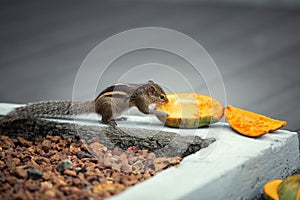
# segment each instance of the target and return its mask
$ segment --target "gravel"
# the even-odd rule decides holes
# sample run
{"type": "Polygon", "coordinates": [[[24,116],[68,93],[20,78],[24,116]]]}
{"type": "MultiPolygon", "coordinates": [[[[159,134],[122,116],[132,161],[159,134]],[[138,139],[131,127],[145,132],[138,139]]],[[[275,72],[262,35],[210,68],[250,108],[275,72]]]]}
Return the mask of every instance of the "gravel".
{"type": "Polygon", "coordinates": [[[153,153],[132,146],[124,150],[117,147],[111,149],[104,145],[96,139],[73,141],[71,138],[67,139],[62,139],[58,136],[47,136],[42,139],[38,139],[34,141],[28,141],[22,137],[12,138],[2,135],[0,138],[0,195],[2,199],[37,199],[41,200],[46,199],[103,199],[119,193],[132,186],[152,177],[157,173],[169,167],[178,165],[182,158],[180,157],[159,157],[153,153]]]}

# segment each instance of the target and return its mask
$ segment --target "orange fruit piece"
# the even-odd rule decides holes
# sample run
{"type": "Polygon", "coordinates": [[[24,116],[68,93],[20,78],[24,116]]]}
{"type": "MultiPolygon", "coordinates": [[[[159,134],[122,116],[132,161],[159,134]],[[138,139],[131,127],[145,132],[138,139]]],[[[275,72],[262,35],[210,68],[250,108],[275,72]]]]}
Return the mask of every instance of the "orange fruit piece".
{"type": "Polygon", "coordinates": [[[227,121],[232,128],[239,133],[246,136],[253,137],[258,137],[265,134],[279,129],[286,125],[288,123],[285,121],[283,121],[272,119],[263,115],[252,112],[231,106],[228,106],[225,110],[225,116],[227,121]]]}
{"type": "Polygon", "coordinates": [[[283,180],[274,180],[267,182],[264,186],[264,199],[269,200],[279,200],[279,198],[277,190],[279,185],[280,185],[283,180]]]}
{"type": "Polygon", "coordinates": [[[165,125],[172,127],[183,128],[196,128],[209,125],[218,121],[222,118],[224,112],[224,108],[222,104],[218,101],[212,97],[200,94],[192,93],[176,93],[172,94],[166,94],[169,101],[167,104],[161,105],[157,105],[155,109],[170,114],[166,117],[161,116],[157,116],[161,121],[165,123],[165,125]]]}
{"type": "Polygon", "coordinates": [[[274,180],[267,182],[264,186],[264,199],[269,200],[300,200],[300,174],[297,174],[290,176],[283,180],[274,180]]]}

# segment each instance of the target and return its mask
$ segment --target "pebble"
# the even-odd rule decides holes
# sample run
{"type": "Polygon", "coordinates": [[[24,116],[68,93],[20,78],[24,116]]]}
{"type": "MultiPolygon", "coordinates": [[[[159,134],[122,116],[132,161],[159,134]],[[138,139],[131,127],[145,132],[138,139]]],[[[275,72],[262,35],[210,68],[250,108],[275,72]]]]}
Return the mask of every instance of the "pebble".
{"type": "Polygon", "coordinates": [[[41,178],[43,175],[43,173],[42,172],[38,170],[33,168],[29,168],[27,171],[28,173],[28,177],[33,180],[37,180],[41,178]]]}
{"type": "Polygon", "coordinates": [[[20,167],[16,167],[13,171],[16,176],[20,178],[26,178],[27,177],[27,173],[25,169],[24,170],[25,166],[18,166],[20,167]]]}
{"type": "Polygon", "coordinates": [[[19,142],[26,147],[28,147],[32,146],[32,142],[30,141],[28,141],[21,137],[17,137],[18,142],[19,142]]]}
{"type": "Polygon", "coordinates": [[[73,165],[71,161],[72,160],[66,159],[64,160],[63,160],[57,165],[56,169],[60,172],[62,172],[66,170],[67,169],[72,169],[73,167],[73,165]]]}
{"type": "Polygon", "coordinates": [[[88,153],[81,151],[80,151],[76,153],[76,155],[79,159],[86,158],[93,158],[94,156],[88,153]]]}
{"type": "Polygon", "coordinates": [[[69,169],[66,169],[64,172],[64,174],[76,177],[77,174],[75,173],[77,172],[69,169]]]}

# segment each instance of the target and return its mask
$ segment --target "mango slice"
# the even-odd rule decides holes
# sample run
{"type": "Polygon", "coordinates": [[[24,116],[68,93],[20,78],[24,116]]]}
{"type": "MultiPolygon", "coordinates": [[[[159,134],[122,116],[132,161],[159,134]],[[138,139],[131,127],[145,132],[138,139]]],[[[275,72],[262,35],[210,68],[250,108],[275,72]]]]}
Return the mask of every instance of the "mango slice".
{"type": "Polygon", "coordinates": [[[246,136],[253,137],[258,137],[281,128],[287,124],[287,122],[278,120],[272,119],[263,115],[252,112],[231,106],[228,106],[225,110],[225,116],[227,121],[232,128],[239,133],[246,136]]]}
{"type": "Polygon", "coordinates": [[[295,174],[297,175],[290,176],[283,180],[273,180],[269,182],[264,185],[264,199],[269,200],[300,200],[300,174],[295,174]]]}
{"type": "Polygon", "coordinates": [[[264,185],[264,199],[267,200],[279,200],[279,197],[277,191],[279,184],[283,181],[281,180],[273,180],[269,182],[264,185]]]}
{"type": "Polygon", "coordinates": [[[160,116],[156,116],[169,127],[186,128],[196,128],[208,125],[214,123],[218,121],[222,118],[224,112],[224,108],[222,104],[218,101],[209,96],[193,93],[176,93],[172,94],[167,94],[167,98],[169,99],[169,103],[162,105],[157,105],[156,110],[162,111],[167,113],[170,115],[166,117],[160,116]]]}

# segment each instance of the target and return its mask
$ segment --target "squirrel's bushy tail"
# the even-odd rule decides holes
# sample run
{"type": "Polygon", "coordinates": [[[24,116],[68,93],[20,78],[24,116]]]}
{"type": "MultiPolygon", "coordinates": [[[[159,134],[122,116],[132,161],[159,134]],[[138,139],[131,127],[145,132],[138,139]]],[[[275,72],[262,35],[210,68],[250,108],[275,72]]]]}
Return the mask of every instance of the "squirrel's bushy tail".
{"type": "Polygon", "coordinates": [[[62,117],[68,115],[76,115],[95,112],[95,102],[93,101],[82,102],[60,101],[47,101],[45,102],[39,102],[30,104],[20,107],[17,108],[10,113],[5,117],[7,122],[8,121],[13,121],[17,119],[31,118],[46,117],[54,118],[57,117],[62,117]]]}

